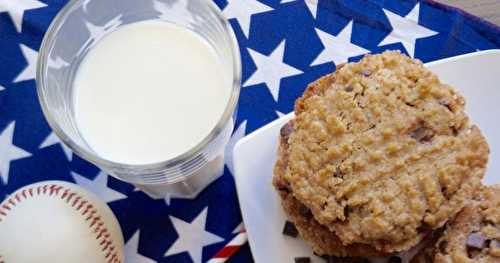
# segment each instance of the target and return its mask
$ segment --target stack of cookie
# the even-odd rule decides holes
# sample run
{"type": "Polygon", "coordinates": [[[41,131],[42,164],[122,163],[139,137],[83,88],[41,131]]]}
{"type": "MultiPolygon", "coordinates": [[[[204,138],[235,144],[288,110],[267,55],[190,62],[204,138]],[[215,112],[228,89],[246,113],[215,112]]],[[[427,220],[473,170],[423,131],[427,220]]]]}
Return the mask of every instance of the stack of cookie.
{"type": "MultiPolygon", "coordinates": [[[[318,255],[361,258],[398,258],[395,262],[407,262],[422,250],[415,260],[427,260],[431,257],[431,262],[458,262],[449,254],[462,244],[453,243],[455,228],[471,212],[463,211],[479,193],[489,154],[488,146],[478,127],[471,125],[464,111],[465,99],[449,86],[441,83],[438,78],[418,61],[393,51],[377,55],[367,55],[361,61],[340,66],[335,72],[312,83],[295,105],[295,118],[281,129],[280,147],[274,173],[273,183],[280,195],[285,212],[303,237],[318,255]],[[438,240],[447,240],[449,246],[443,252],[432,250],[438,240]]],[[[497,244],[500,239],[500,217],[498,203],[487,219],[493,221],[489,236],[481,244],[482,249],[498,256],[497,244]]],[[[488,262],[500,262],[500,258],[496,258],[488,262]]]]}
{"type": "Polygon", "coordinates": [[[487,187],[485,186],[480,189],[477,196],[453,219],[446,224],[441,235],[436,236],[436,240],[429,246],[423,250],[413,259],[412,263],[429,263],[433,262],[440,263],[459,262],[496,263],[500,263],[500,185],[487,187]]]}

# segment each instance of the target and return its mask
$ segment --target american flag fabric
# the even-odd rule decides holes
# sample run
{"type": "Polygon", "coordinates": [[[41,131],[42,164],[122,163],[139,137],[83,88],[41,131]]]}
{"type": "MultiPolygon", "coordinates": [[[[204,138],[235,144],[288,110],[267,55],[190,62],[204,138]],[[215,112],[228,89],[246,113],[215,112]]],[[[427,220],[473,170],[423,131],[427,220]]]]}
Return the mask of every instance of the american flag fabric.
{"type": "MultiPolygon", "coordinates": [[[[426,62],[480,50],[500,48],[500,28],[462,11],[430,1],[396,0],[214,0],[232,25],[239,42],[243,67],[242,88],[235,130],[226,151],[227,158],[225,174],[193,200],[168,196],[163,199],[152,199],[131,185],[115,179],[80,158],[59,141],[46,122],[39,106],[35,86],[36,61],[42,38],[52,19],[65,4],[66,0],[0,0],[0,201],[17,189],[30,183],[48,180],[62,180],[75,183],[95,193],[110,206],[120,222],[125,241],[125,255],[127,263],[178,262],[206,262],[237,234],[242,225],[232,171],[231,150],[235,143],[245,135],[291,111],[295,100],[310,82],[334,70],[337,64],[360,59],[365,53],[378,53],[390,49],[398,49],[410,56],[426,62]]],[[[229,262],[253,262],[250,250],[246,245],[229,262]]],[[[152,0],[140,0],[147,4],[152,4],[152,0]]],[[[163,0],[172,2],[189,0],[163,0]]]]}

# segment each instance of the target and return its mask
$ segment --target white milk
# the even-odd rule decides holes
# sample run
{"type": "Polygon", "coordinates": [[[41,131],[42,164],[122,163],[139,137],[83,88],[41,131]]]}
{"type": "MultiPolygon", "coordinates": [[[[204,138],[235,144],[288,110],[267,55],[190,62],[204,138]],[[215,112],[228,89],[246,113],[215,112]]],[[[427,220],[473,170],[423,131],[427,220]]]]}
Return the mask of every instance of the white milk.
{"type": "Polygon", "coordinates": [[[75,94],[75,112],[78,128],[89,146],[100,156],[108,160],[128,164],[148,164],[168,160],[188,151],[203,140],[217,124],[224,111],[229,99],[231,86],[214,49],[201,37],[188,30],[170,23],[157,21],[146,21],[123,26],[99,41],[84,59],[77,72],[74,84],[75,94]]]}

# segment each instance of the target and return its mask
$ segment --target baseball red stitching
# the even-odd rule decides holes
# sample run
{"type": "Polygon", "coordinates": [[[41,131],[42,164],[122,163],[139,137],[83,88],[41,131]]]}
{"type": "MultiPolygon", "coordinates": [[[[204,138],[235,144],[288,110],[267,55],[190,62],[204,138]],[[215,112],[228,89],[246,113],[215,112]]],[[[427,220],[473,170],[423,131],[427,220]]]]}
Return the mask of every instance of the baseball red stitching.
{"type": "MultiPolygon", "coordinates": [[[[98,214],[96,208],[76,192],[72,192],[70,188],[65,188],[64,186],[53,184],[47,184],[31,188],[27,188],[17,192],[7,200],[4,203],[0,208],[0,223],[5,219],[13,208],[24,200],[27,200],[36,196],[45,195],[58,197],[81,214],[85,221],[89,223],[89,228],[91,228],[105,258],[107,263],[121,263],[117,250],[110,236],[110,232],[106,227],[103,220],[98,214]]],[[[3,258],[0,254],[0,263],[5,263],[3,258]]]]}

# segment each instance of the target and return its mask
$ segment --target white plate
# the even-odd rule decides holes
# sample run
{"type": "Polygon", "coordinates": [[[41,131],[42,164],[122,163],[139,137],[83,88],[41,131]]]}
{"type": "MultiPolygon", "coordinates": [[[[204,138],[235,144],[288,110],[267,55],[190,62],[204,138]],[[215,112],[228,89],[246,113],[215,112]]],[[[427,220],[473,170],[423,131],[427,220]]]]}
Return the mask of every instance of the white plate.
{"type": "MultiPolygon", "coordinates": [[[[312,250],[300,239],[290,238],[282,235],[282,229],[286,219],[281,207],[279,199],[271,184],[273,167],[276,157],[279,131],[282,125],[292,118],[294,114],[289,114],[263,127],[242,139],[234,148],[234,167],[237,189],[244,221],[249,237],[249,242],[256,263],[273,262],[293,263],[296,256],[312,256],[312,250]]],[[[472,120],[480,126],[482,131],[487,138],[491,149],[490,159],[486,176],[484,182],[488,184],[500,183],[500,136],[494,136],[500,133],[500,50],[490,50],[459,56],[430,63],[426,65],[439,76],[443,83],[447,83],[458,89],[466,97],[467,103],[466,109],[472,120]]],[[[312,262],[324,262],[318,258],[314,257],[312,262]]]]}

